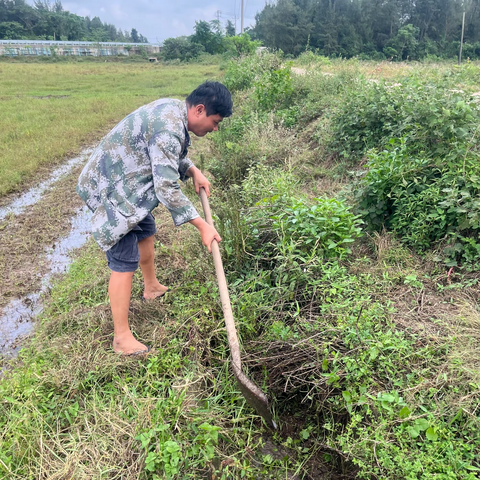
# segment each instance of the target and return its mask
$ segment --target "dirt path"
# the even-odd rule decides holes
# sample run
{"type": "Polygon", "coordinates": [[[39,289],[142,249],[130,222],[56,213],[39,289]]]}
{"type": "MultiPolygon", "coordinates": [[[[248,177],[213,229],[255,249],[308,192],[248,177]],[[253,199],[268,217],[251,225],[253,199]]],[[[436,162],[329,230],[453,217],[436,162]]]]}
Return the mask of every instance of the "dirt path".
{"type": "Polygon", "coordinates": [[[88,150],[79,157],[68,160],[59,168],[52,172],[49,177],[25,192],[20,196],[9,198],[10,202],[0,209],[0,354],[11,354],[16,352],[22,339],[32,331],[34,318],[42,309],[41,295],[48,290],[53,275],[64,272],[70,261],[69,250],[80,247],[86,240],[88,232],[88,213],[75,191],[75,187],[78,176],[88,157],[88,150]]]}

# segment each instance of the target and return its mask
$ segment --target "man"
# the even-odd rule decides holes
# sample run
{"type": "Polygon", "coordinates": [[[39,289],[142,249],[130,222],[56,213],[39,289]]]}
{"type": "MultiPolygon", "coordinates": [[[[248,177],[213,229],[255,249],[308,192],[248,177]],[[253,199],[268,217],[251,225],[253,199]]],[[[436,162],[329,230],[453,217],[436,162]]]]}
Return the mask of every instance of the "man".
{"type": "Polygon", "coordinates": [[[189,131],[200,137],[217,130],[222,119],[231,115],[232,111],[231,95],[225,86],[217,82],[205,82],[192,92],[185,101],[170,99],[161,99],[139,108],[123,120],[106,135],[92,155],[81,173],[76,191],[93,212],[92,233],[99,246],[105,251],[111,273],[109,285],[109,294],[114,326],[113,348],[115,352],[127,355],[149,352],[149,348],[135,339],[129,328],[128,315],[133,275],[139,264],[143,275],[145,299],[154,299],[164,295],[168,289],[156,279],[154,266],[154,244],[155,222],[151,212],[160,202],[169,210],[176,226],[189,222],[199,230],[203,244],[211,251],[211,244],[214,239],[221,241],[219,234],[201,218],[192,204],[182,192],[177,180],[185,181],[191,176],[197,193],[202,186],[210,195],[210,183],[187,157],[187,149],[190,144],[189,131]]]}

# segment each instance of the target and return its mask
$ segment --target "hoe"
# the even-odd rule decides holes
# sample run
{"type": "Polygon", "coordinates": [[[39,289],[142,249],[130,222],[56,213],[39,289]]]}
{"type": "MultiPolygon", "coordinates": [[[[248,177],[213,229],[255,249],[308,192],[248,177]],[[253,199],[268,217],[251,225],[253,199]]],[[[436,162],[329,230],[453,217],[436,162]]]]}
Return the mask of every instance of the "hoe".
{"type": "MultiPolygon", "coordinates": [[[[276,425],[272,418],[267,397],[259,387],[247,377],[242,370],[241,361],[240,348],[234,320],[222,261],[218,242],[214,240],[211,246],[219,288],[222,307],[224,315],[227,334],[231,355],[231,360],[233,372],[241,391],[249,405],[253,407],[257,412],[265,421],[269,427],[276,428],[276,425]]],[[[212,218],[209,204],[205,190],[201,187],[200,196],[206,221],[209,225],[214,226],[212,218]]]]}

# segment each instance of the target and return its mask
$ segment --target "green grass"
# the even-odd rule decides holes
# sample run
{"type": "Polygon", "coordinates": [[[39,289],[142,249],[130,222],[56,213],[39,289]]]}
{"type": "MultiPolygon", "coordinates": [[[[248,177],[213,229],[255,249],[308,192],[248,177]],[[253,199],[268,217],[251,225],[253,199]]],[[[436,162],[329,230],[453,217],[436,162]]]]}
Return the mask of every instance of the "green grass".
{"type": "MultiPolygon", "coordinates": [[[[252,91],[238,92],[235,117],[224,122],[205,153],[205,164],[216,176],[211,203],[223,239],[222,249],[234,313],[249,375],[270,395],[279,432],[269,433],[241,396],[229,369],[227,342],[212,262],[190,225],[174,230],[167,215],[157,215],[156,264],[160,280],[173,288],[162,301],[145,304],[133,300],[129,319],[136,336],[156,349],[146,361],[119,358],[111,353],[112,325],[107,296],[108,271],[103,255],[93,243],[79,256],[64,279],[55,285],[37,333],[0,386],[0,470],[6,479],[47,478],[63,475],[69,478],[171,480],[198,478],[232,479],[345,478],[396,480],[475,480],[480,468],[480,428],[478,410],[480,386],[480,317],[475,273],[456,271],[449,277],[443,267],[419,256],[391,232],[364,233],[341,258],[331,258],[317,240],[329,225],[310,222],[285,207],[301,199],[306,214],[313,197],[329,194],[343,206],[353,198],[346,186],[354,182],[356,165],[332,157],[326,149],[331,111],[346,100],[360,75],[383,71],[391,79],[413,69],[436,81],[440,73],[434,67],[361,64],[353,61],[326,65],[335,76],[307,76],[294,79],[294,92],[309,92],[304,103],[293,95],[290,120],[304,107],[303,115],[293,129],[286,128],[275,112],[259,112],[252,91]],[[288,225],[283,217],[290,211],[288,225]]],[[[458,70],[447,64],[440,74],[453,83],[461,78],[473,88],[477,67],[458,70]]],[[[136,274],[133,297],[138,297],[142,290],[140,274],[136,274]]],[[[195,197],[190,185],[187,195],[195,197]]]]}
{"type": "MultiPolygon", "coordinates": [[[[65,471],[71,478],[116,479],[204,478],[221,468],[225,479],[257,478],[263,469],[261,454],[255,467],[250,456],[262,444],[258,419],[246,405],[228,368],[226,341],[212,264],[196,236],[191,235],[193,227],[158,235],[164,245],[156,245],[158,276],[177,288],[162,301],[149,304],[132,301],[131,324],[136,336],[155,348],[147,361],[120,358],[111,351],[112,330],[107,295],[108,273],[104,256],[92,242],[72,266],[66,278],[55,286],[50,305],[31,345],[21,353],[15,368],[0,384],[0,479],[35,479],[65,471]]],[[[136,275],[133,298],[141,294],[141,277],[136,275]]]]}
{"type": "Polygon", "coordinates": [[[217,77],[219,73],[218,67],[213,65],[170,66],[145,64],[101,63],[24,64],[0,63],[0,143],[2,147],[0,155],[0,196],[21,188],[23,182],[30,180],[40,171],[64,160],[66,156],[78,153],[82,147],[91,146],[117,122],[133,110],[158,98],[167,97],[184,98],[202,81],[217,77]]]}

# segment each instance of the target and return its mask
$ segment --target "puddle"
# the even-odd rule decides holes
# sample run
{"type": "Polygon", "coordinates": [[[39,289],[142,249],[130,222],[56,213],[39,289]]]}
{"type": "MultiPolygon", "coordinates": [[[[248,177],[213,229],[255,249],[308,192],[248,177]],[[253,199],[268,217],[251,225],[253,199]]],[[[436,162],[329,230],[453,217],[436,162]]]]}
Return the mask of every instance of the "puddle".
{"type": "Polygon", "coordinates": [[[46,96],[31,96],[31,98],[43,99],[60,98],[67,98],[71,95],[48,95],[46,96]]]}
{"type": "Polygon", "coordinates": [[[87,207],[82,207],[72,218],[71,223],[72,227],[68,236],[58,240],[54,247],[46,250],[46,256],[49,262],[50,270],[43,278],[41,290],[19,299],[14,299],[3,310],[2,316],[0,316],[0,355],[15,356],[21,348],[22,340],[32,332],[35,324],[35,319],[43,310],[42,294],[50,287],[52,276],[66,271],[72,260],[69,254],[85,244],[90,234],[90,219],[92,214],[87,207]]]}
{"type": "Polygon", "coordinates": [[[74,168],[86,160],[86,157],[94,150],[90,149],[84,151],[77,157],[71,159],[61,166],[54,170],[48,179],[29,190],[15,199],[8,205],[0,208],[0,221],[2,220],[10,214],[19,215],[24,211],[26,207],[33,205],[39,201],[45,191],[70,172],[74,168]]]}

